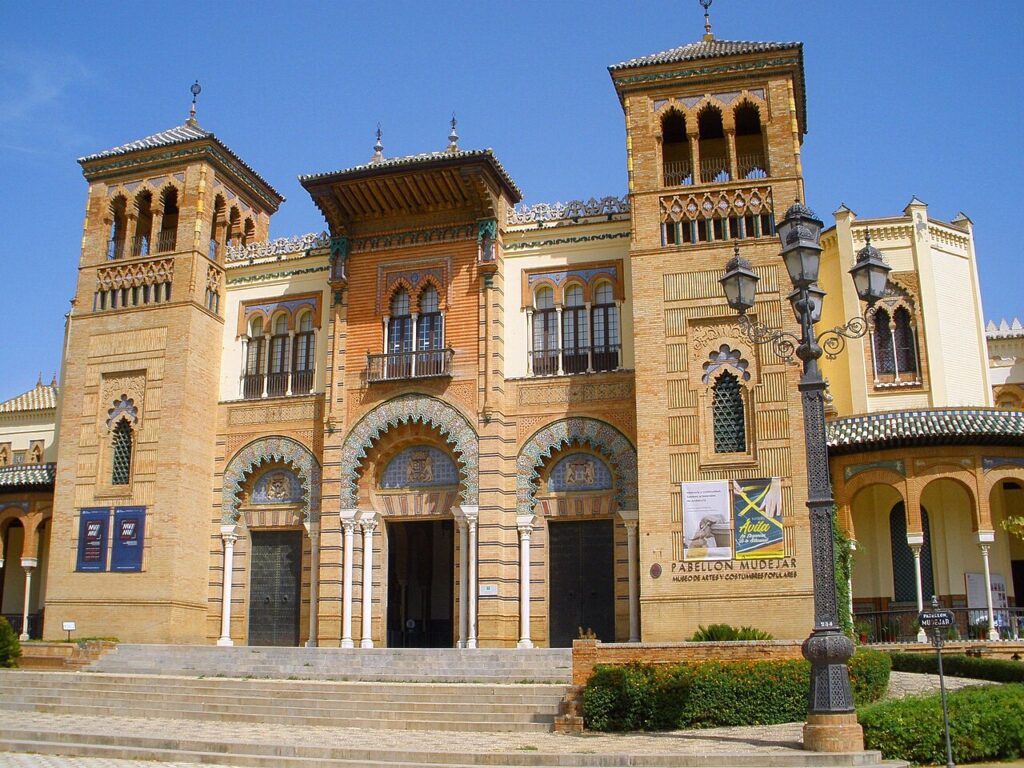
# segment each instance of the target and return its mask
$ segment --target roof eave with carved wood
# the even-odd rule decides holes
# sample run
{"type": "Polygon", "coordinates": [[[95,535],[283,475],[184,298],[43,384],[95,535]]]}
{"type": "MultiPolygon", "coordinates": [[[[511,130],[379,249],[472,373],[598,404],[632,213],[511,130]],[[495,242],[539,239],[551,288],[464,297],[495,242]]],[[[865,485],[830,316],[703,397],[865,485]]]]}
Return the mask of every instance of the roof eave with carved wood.
{"type": "Polygon", "coordinates": [[[353,224],[372,222],[388,217],[468,208],[475,209],[481,218],[497,216],[499,198],[505,196],[512,205],[521,201],[522,195],[491,149],[452,151],[385,159],[334,172],[300,176],[299,180],[323,214],[335,236],[351,234],[353,224]]]}
{"type": "Polygon", "coordinates": [[[769,69],[792,69],[800,133],[806,134],[806,98],[802,42],[768,42],[711,40],[691,43],[661,52],[624,61],[608,66],[609,71],[621,101],[626,93],[675,82],[697,79],[704,83],[716,78],[724,79],[749,78],[769,69]]]}
{"type": "Polygon", "coordinates": [[[1005,410],[978,408],[948,408],[896,411],[837,418],[827,423],[827,438],[830,455],[839,455],[914,446],[980,445],[1024,446],[1024,413],[1005,410]]]}
{"type": "Polygon", "coordinates": [[[202,157],[215,163],[261,203],[269,213],[274,213],[285,198],[251,167],[213,133],[203,129],[192,121],[107,150],[78,158],[85,178],[90,181],[108,179],[143,169],[154,170],[181,165],[183,161],[202,157]]]}

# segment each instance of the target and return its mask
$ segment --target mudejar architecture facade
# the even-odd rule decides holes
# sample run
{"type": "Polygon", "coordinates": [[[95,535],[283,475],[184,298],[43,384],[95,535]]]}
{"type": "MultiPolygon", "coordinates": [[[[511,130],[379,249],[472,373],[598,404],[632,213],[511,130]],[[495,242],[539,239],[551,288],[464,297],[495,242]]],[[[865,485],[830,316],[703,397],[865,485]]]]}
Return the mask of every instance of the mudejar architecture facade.
{"type": "MultiPolygon", "coordinates": [[[[774,223],[804,194],[800,152],[807,117],[801,45],[720,41],[709,34],[700,42],[609,67],[627,124],[628,195],[560,205],[521,205],[522,193],[493,151],[462,149],[453,124],[446,149],[408,157],[386,157],[380,135],[368,163],[299,177],[327,223],[323,233],[271,240],[270,221],[283,199],[257,172],[192,117],[181,126],[80,159],[88,188],[77,291],[68,324],[58,410],[59,438],[37,479],[0,469],[0,529],[6,553],[5,592],[38,566],[47,574],[23,613],[44,613],[47,638],[72,619],[79,633],[146,642],[360,646],[564,646],[580,635],[622,641],[686,639],[701,623],[753,624],[781,638],[803,638],[812,626],[812,580],[803,431],[796,370],[740,334],[718,281],[737,250],[760,276],[756,321],[796,333],[774,223]],[[47,533],[44,563],[32,565],[33,537],[17,534],[29,517],[47,533]],[[31,509],[14,498],[33,492],[31,509]]],[[[1000,575],[1009,601],[1021,593],[1022,547],[998,523],[1023,511],[1024,423],[1019,412],[993,410],[970,221],[935,222],[916,198],[901,218],[861,222],[844,206],[824,236],[823,282],[840,314],[861,312],[841,278],[860,248],[876,247],[894,263],[894,286],[870,335],[829,365],[839,519],[869,553],[852,586],[855,607],[874,612],[921,600],[925,582],[951,606],[966,605],[965,574],[1000,575]],[[965,280],[973,287],[954,300],[948,284],[965,280]],[[923,425],[911,435],[899,427],[912,417],[923,425]],[[933,573],[921,581],[925,543],[933,573]]]]}

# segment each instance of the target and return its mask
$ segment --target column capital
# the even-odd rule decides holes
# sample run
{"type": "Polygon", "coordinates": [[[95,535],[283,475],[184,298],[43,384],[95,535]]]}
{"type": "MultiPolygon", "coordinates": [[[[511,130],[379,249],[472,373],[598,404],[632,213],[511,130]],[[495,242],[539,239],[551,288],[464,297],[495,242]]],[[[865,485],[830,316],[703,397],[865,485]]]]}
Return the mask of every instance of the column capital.
{"type": "Polygon", "coordinates": [[[914,533],[908,532],[906,537],[907,543],[912,549],[914,546],[920,547],[924,545],[924,537],[923,533],[914,533]]]}
{"type": "Polygon", "coordinates": [[[621,520],[628,525],[631,522],[635,524],[638,523],[639,515],[638,510],[619,510],[617,513],[621,520]]]}
{"type": "Polygon", "coordinates": [[[995,535],[994,531],[986,530],[980,530],[975,533],[977,543],[980,545],[990,544],[994,543],[995,535]]]}
{"type": "Polygon", "coordinates": [[[304,521],[303,526],[307,532],[308,536],[312,539],[319,538],[320,532],[320,525],[319,521],[313,521],[304,521]]]}
{"type": "Polygon", "coordinates": [[[237,540],[236,525],[231,524],[229,525],[224,525],[220,526],[220,532],[222,540],[226,542],[229,541],[233,542],[233,541],[237,540]]]}
{"type": "Polygon", "coordinates": [[[535,515],[531,514],[525,515],[517,515],[516,520],[517,528],[521,535],[528,537],[532,532],[535,520],[535,515]]]}
{"type": "Polygon", "coordinates": [[[372,533],[375,529],[379,521],[379,517],[376,511],[363,511],[359,513],[358,522],[364,533],[372,533]]]}
{"type": "Polygon", "coordinates": [[[460,505],[461,512],[468,524],[474,525],[477,523],[479,515],[479,506],[475,505],[460,505]]]}
{"type": "Polygon", "coordinates": [[[38,559],[34,557],[23,557],[20,562],[21,566],[24,570],[29,571],[37,567],[38,563],[38,559]]]}

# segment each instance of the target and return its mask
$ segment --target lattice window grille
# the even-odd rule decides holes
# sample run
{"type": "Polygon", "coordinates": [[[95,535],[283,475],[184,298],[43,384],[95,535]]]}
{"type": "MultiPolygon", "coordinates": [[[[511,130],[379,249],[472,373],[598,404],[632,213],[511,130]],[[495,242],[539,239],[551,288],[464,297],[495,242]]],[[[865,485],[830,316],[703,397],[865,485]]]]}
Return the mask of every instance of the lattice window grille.
{"type": "MultiPolygon", "coordinates": [[[[907,529],[904,502],[900,502],[892,508],[889,516],[891,544],[894,593],[893,598],[895,602],[916,603],[916,577],[913,553],[907,541],[907,529]]],[[[926,600],[935,594],[932,561],[930,529],[927,511],[922,509],[923,544],[921,553],[922,595],[926,600]]]]}
{"type": "Polygon", "coordinates": [[[133,440],[132,428],[126,419],[121,419],[113,429],[112,448],[112,466],[111,483],[116,486],[129,484],[131,467],[133,440]]]}
{"type": "Polygon", "coordinates": [[[712,388],[712,412],[715,453],[740,453],[746,451],[744,402],[738,377],[725,370],[718,378],[712,388]]]}

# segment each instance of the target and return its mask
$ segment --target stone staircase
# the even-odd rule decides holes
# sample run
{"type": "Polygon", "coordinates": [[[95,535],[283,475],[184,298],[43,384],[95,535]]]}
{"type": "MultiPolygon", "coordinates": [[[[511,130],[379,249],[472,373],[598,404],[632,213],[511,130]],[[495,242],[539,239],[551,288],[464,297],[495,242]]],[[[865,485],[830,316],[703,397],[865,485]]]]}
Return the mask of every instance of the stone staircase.
{"type": "Polygon", "coordinates": [[[239,647],[122,644],[86,667],[87,671],[121,674],[172,675],[223,677],[385,682],[480,683],[510,684],[525,683],[568,685],[571,679],[571,649],[346,649],[335,648],[239,647]]]}

